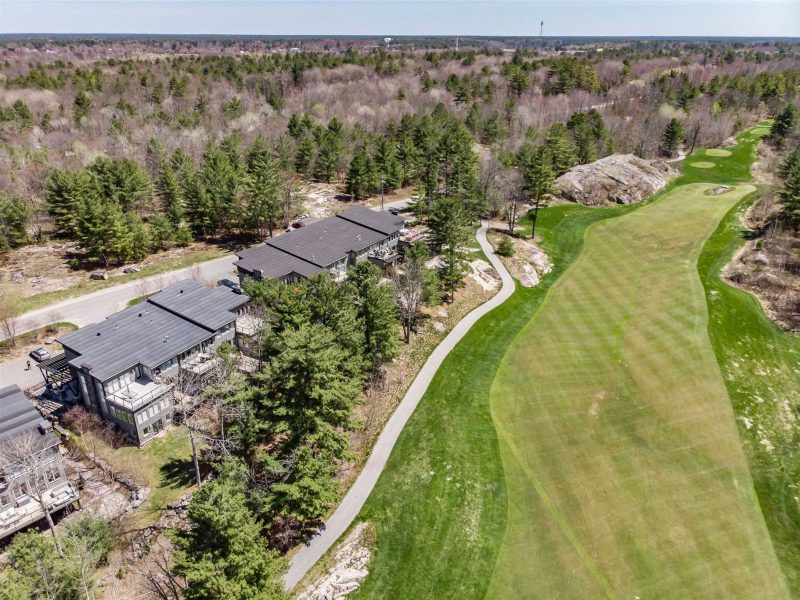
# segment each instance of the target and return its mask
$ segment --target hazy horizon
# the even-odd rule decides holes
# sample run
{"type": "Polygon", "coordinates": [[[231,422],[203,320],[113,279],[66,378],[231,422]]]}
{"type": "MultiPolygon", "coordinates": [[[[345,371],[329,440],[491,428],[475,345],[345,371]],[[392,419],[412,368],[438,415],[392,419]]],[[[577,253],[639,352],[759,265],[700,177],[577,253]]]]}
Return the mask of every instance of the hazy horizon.
{"type": "Polygon", "coordinates": [[[551,0],[435,0],[424,2],[417,0],[218,0],[4,0],[0,5],[0,34],[218,35],[325,36],[363,36],[386,35],[421,36],[538,36],[540,21],[544,20],[545,37],[797,37],[800,33],[800,2],[792,0],[565,0],[558,2],[551,0]]]}

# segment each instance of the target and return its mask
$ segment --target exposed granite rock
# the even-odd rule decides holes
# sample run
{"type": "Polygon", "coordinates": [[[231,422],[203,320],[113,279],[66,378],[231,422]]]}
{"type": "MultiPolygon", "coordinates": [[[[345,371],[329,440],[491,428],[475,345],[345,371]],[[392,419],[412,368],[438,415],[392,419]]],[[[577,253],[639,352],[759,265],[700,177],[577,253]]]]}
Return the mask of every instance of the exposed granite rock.
{"type": "Polygon", "coordinates": [[[666,186],[668,180],[675,174],[674,170],[663,162],[650,162],[630,154],[608,156],[592,163],[577,166],[558,178],[555,185],[557,194],[571,201],[590,206],[599,206],[611,203],[626,204],[636,203],[654,194],[666,186]]]}

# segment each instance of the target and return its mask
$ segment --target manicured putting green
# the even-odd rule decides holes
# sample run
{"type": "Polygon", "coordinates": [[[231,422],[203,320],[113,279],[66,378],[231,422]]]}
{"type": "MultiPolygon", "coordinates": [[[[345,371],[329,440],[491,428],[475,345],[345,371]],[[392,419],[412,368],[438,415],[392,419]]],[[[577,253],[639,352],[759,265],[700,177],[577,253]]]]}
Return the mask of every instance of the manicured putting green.
{"type": "Polygon", "coordinates": [[[723,149],[715,148],[713,149],[707,149],[705,153],[706,155],[716,157],[728,157],[732,155],[731,151],[723,149]]]}
{"type": "Polygon", "coordinates": [[[490,400],[504,467],[508,508],[506,529],[486,596],[494,598],[783,598],[788,594],[762,515],[755,500],[752,479],[740,443],[729,399],[707,332],[707,308],[696,261],[704,242],[730,208],[755,188],[743,185],[720,197],[707,196],[711,184],[690,184],[674,188],[657,201],[622,217],[591,226],[580,257],[553,287],[541,307],[505,354],[491,388],[490,400]]]}
{"type": "Polygon", "coordinates": [[[689,166],[696,168],[705,169],[710,169],[716,167],[715,163],[706,161],[697,161],[699,162],[694,162],[689,164],[689,166]]]}

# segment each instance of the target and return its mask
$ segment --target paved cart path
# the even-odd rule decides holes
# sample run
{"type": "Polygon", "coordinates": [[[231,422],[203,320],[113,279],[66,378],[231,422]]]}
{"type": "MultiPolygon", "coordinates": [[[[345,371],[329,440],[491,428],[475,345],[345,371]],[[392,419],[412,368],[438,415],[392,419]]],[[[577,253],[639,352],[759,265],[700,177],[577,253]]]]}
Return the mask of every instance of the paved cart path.
{"type": "Polygon", "coordinates": [[[324,530],[293,556],[284,579],[286,589],[291,590],[348,528],[357,516],[376,483],[405,425],[417,406],[442,362],[456,345],[480,318],[509,298],[515,290],[515,282],[494,252],[487,240],[487,224],[483,223],[477,233],[478,242],[494,268],[500,274],[502,286],[499,292],[485,303],[473,310],[461,320],[432,352],[381,433],[363,469],[336,510],[326,523],[324,530]]]}

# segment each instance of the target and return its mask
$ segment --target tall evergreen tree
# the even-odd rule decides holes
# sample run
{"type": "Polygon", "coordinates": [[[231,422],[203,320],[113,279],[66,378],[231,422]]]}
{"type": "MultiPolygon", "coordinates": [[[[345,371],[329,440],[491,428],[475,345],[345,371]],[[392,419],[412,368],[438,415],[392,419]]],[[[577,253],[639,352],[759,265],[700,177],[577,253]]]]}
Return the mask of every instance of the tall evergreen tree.
{"type": "Polygon", "coordinates": [[[772,137],[780,144],[789,136],[793,133],[797,125],[797,108],[792,104],[788,104],[775,118],[771,130],[772,137]]]}
{"type": "Polygon", "coordinates": [[[95,174],[102,190],[103,198],[108,201],[118,204],[123,211],[140,211],[152,210],[151,201],[153,190],[151,181],[146,171],[134,160],[129,158],[113,159],[106,157],[99,157],[88,166],[87,171],[95,174]]]}
{"type": "Polygon", "coordinates": [[[86,200],[99,197],[101,192],[99,182],[94,175],[85,171],[76,172],[54,168],[49,173],[44,185],[47,208],[59,234],[69,236],[74,236],[77,229],[77,223],[80,205],[86,200]]]}
{"type": "Polygon", "coordinates": [[[441,268],[440,276],[443,287],[448,296],[449,301],[453,302],[455,291],[462,285],[462,281],[467,271],[467,257],[464,248],[469,238],[468,225],[468,218],[460,201],[455,198],[441,197],[432,204],[428,218],[428,225],[431,231],[431,240],[434,246],[440,250],[443,264],[441,268]]]}
{"type": "Polygon", "coordinates": [[[297,148],[295,159],[295,169],[297,173],[309,179],[313,172],[316,148],[313,139],[309,136],[303,136],[297,148]]]}
{"type": "Polygon", "coordinates": [[[359,200],[368,196],[375,187],[376,181],[378,177],[374,163],[367,150],[366,145],[362,145],[356,152],[351,162],[346,179],[346,191],[355,199],[359,200]]]}
{"type": "Polygon", "coordinates": [[[551,157],[553,170],[557,176],[563,174],[574,166],[577,160],[574,143],[568,134],[566,126],[562,123],[556,123],[548,129],[545,139],[545,145],[549,151],[551,157]]]}
{"type": "Polygon", "coordinates": [[[280,580],[283,563],[275,551],[270,550],[257,519],[248,506],[245,467],[230,460],[222,466],[220,477],[200,488],[193,496],[188,509],[189,529],[173,531],[172,537],[176,548],[173,571],[177,575],[184,577],[186,582],[182,596],[187,600],[277,600],[285,598],[280,580]]]}
{"type": "Polygon", "coordinates": [[[683,140],[685,136],[683,126],[679,120],[674,118],[669,121],[662,136],[662,152],[667,156],[674,156],[683,140]]]}
{"type": "Polygon", "coordinates": [[[280,353],[273,358],[264,372],[256,376],[263,389],[261,403],[274,432],[288,435],[288,448],[313,447],[334,457],[343,458],[348,450],[346,430],[351,427],[354,402],[360,390],[360,379],[351,374],[352,355],[340,346],[332,330],[320,324],[304,324],[295,329],[286,329],[279,337],[280,353]]]}
{"type": "Polygon", "coordinates": [[[263,136],[258,136],[249,149],[247,159],[247,176],[245,187],[247,219],[255,228],[260,239],[263,239],[263,228],[267,227],[271,238],[276,224],[282,215],[281,179],[277,164],[263,136]]]}
{"type": "Polygon", "coordinates": [[[543,199],[551,193],[555,177],[552,166],[552,158],[546,146],[539,146],[527,150],[523,155],[523,159],[521,167],[528,189],[533,201],[532,228],[531,236],[535,238],[535,231],[539,208],[543,199]]]}
{"type": "Polygon", "coordinates": [[[797,163],[789,169],[784,179],[780,193],[780,197],[782,202],[782,209],[781,214],[786,223],[787,223],[796,230],[800,229],[800,163],[797,163]]]}
{"type": "Polygon", "coordinates": [[[361,262],[349,271],[348,279],[357,291],[356,305],[360,324],[363,330],[365,359],[371,365],[373,370],[390,361],[397,353],[397,311],[396,298],[392,288],[381,282],[381,270],[369,262],[361,262]]]}
{"type": "Polygon", "coordinates": [[[162,211],[164,212],[172,226],[176,230],[181,226],[185,213],[183,194],[179,180],[169,162],[164,161],[159,168],[158,175],[155,187],[155,191],[160,201],[162,211]]]}

